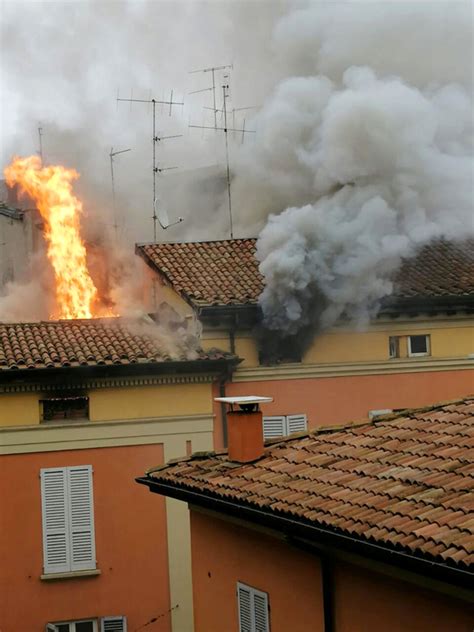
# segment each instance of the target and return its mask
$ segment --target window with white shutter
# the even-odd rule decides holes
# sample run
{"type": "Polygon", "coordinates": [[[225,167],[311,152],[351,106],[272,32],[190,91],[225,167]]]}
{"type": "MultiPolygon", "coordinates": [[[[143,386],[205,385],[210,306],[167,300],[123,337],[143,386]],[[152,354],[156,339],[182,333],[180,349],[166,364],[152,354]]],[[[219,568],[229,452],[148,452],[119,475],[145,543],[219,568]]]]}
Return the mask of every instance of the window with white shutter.
{"type": "Polygon", "coordinates": [[[295,432],[305,431],[307,428],[307,417],[303,414],[294,414],[296,415],[263,417],[263,429],[264,439],[271,439],[289,435],[295,432]]]}
{"type": "Polygon", "coordinates": [[[115,617],[103,617],[101,620],[101,632],[127,632],[127,628],[126,617],[122,616],[115,617]]]}
{"type": "Polygon", "coordinates": [[[237,587],[238,608],[239,620],[239,632],[270,632],[268,594],[246,585],[238,582],[237,587]]]}
{"type": "Polygon", "coordinates": [[[62,468],[49,468],[41,470],[41,481],[43,536],[44,574],[96,569],[93,509],[92,466],[74,466],[62,468]]]}

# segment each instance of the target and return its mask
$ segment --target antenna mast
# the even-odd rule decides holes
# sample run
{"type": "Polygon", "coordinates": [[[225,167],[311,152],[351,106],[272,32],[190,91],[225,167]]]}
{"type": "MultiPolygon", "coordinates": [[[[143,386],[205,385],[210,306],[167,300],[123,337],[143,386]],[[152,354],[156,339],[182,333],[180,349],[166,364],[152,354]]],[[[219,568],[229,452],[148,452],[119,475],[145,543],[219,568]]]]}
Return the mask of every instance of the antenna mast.
{"type": "Polygon", "coordinates": [[[131,148],[117,151],[113,152],[113,148],[112,146],[109,154],[110,160],[111,175],[112,195],[113,207],[114,223],[114,228],[116,241],[118,241],[118,228],[116,206],[115,185],[113,163],[114,165],[114,156],[131,151],[131,148]]]}
{"type": "MultiPolygon", "coordinates": [[[[228,128],[227,123],[227,103],[229,84],[227,80],[222,86],[223,96],[223,106],[222,110],[224,118],[224,127],[217,127],[216,123],[214,127],[209,126],[189,125],[190,128],[213,129],[224,132],[225,138],[226,166],[226,175],[228,199],[229,221],[230,238],[233,239],[233,223],[232,210],[231,189],[230,166],[228,140],[228,132],[242,132],[242,137],[247,133],[255,133],[255,130],[238,129],[234,128],[228,128]]],[[[228,75],[225,75],[224,79],[228,80],[228,75]]],[[[220,110],[215,109],[215,115],[220,110]]]]}
{"type": "Polygon", "coordinates": [[[211,72],[212,80],[212,86],[204,89],[193,91],[188,94],[194,94],[207,91],[212,91],[213,95],[213,101],[214,123],[214,128],[217,129],[217,112],[219,111],[216,106],[216,94],[215,73],[216,71],[228,69],[233,69],[233,64],[228,65],[223,65],[215,67],[211,67],[207,68],[190,71],[189,74],[201,73],[206,73],[211,72]]]}
{"type": "Polygon", "coordinates": [[[163,224],[159,219],[156,213],[156,174],[168,170],[175,169],[178,167],[165,167],[159,168],[156,163],[156,146],[158,142],[170,138],[176,138],[183,135],[164,136],[158,137],[156,131],[156,104],[169,105],[169,116],[172,116],[172,105],[184,105],[184,102],[177,102],[173,101],[173,91],[171,90],[170,98],[168,101],[162,100],[157,100],[153,98],[149,99],[136,99],[132,98],[128,99],[117,97],[117,101],[135,102],[152,104],[152,162],[153,184],[153,213],[152,217],[153,221],[153,242],[156,243],[157,239],[157,219],[164,231],[171,226],[183,221],[182,217],[177,219],[179,220],[170,224],[163,224]]]}
{"type": "Polygon", "coordinates": [[[39,144],[39,151],[38,153],[40,157],[42,165],[44,161],[42,143],[43,129],[40,122],[37,129],[38,130],[39,144]]]}

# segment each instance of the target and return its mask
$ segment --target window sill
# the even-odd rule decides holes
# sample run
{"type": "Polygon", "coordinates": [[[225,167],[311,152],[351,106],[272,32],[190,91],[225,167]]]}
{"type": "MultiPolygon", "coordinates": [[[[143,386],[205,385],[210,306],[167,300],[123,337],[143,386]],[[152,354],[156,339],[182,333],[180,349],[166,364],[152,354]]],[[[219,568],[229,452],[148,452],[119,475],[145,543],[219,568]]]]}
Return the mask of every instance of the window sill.
{"type": "Polygon", "coordinates": [[[83,577],[88,577],[97,576],[101,574],[101,569],[90,569],[92,570],[75,571],[59,573],[54,573],[42,574],[39,578],[43,581],[47,581],[67,579],[75,579],[83,577]]]}

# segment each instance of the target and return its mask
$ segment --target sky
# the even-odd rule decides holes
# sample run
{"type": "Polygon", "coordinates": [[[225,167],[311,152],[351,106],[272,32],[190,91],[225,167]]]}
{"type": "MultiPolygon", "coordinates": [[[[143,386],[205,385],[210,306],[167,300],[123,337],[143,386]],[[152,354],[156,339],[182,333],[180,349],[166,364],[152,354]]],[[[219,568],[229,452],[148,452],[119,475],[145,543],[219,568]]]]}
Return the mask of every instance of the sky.
{"type": "MultiPolygon", "coordinates": [[[[185,105],[172,107],[171,117],[167,106],[157,106],[157,130],[160,135],[181,135],[159,144],[156,151],[160,167],[178,167],[157,177],[161,204],[172,215],[185,205],[180,214],[187,220],[173,231],[174,239],[200,228],[200,219],[191,207],[192,199],[183,200],[175,183],[180,174],[199,167],[225,164],[224,137],[214,131],[189,128],[190,124],[213,126],[212,98],[210,73],[190,73],[197,69],[228,65],[233,67],[215,73],[217,88],[217,107],[222,108],[222,84],[229,83],[228,109],[260,105],[281,72],[272,64],[271,35],[277,21],[289,8],[300,4],[272,0],[203,2],[198,0],[89,2],[78,0],[55,2],[6,0],[0,3],[1,38],[0,79],[0,162],[3,169],[14,155],[26,155],[39,151],[39,126],[45,163],[60,163],[76,168],[81,175],[78,189],[97,232],[110,230],[113,223],[110,162],[111,148],[133,150],[113,159],[117,212],[121,235],[128,241],[150,241],[152,236],[152,152],[151,106],[145,103],[116,102],[118,98],[169,100],[172,89],[174,100],[185,105]]],[[[237,111],[230,119],[240,129],[255,109],[237,111]]],[[[241,144],[240,134],[230,139],[231,152],[241,144]]],[[[244,140],[251,143],[250,133],[244,140]]]]}

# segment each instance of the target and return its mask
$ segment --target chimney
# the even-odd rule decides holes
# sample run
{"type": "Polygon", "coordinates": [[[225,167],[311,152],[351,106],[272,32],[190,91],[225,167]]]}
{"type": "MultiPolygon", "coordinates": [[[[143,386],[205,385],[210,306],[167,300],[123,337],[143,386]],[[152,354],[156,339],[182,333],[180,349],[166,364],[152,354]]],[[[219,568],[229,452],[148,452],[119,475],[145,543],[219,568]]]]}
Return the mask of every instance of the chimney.
{"type": "Polygon", "coordinates": [[[259,404],[263,403],[272,402],[273,398],[268,397],[250,396],[245,396],[241,397],[225,397],[215,398],[215,401],[225,403],[229,408],[227,413],[228,435],[228,449],[229,459],[241,463],[246,463],[251,462],[261,457],[264,452],[264,446],[262,414],[259,408],[259,404]]]}

